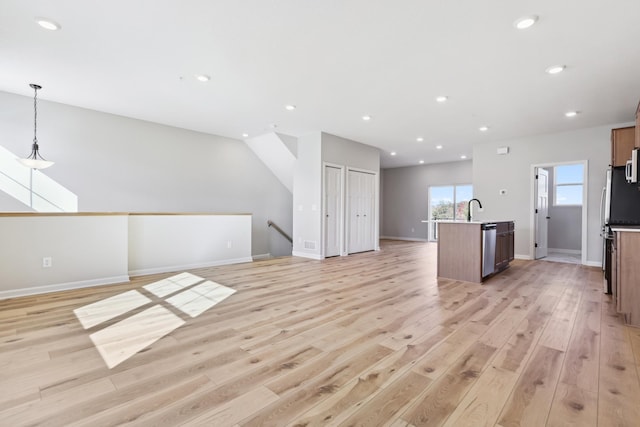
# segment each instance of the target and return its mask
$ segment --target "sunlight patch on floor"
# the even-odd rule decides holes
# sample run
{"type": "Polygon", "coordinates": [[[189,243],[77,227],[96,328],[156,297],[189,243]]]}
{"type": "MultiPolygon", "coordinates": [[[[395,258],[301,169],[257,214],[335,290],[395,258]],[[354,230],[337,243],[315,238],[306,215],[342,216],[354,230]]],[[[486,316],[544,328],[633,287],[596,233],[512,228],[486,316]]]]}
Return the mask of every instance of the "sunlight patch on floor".
{"type": "MultiPolygon", "coordinates": [[[[173,331],[186,322],[171,310],[176,309],[192,318],[195,318],[233,294],[236,290],[188,273],[183,273],[143,286],[145,290],[159,298],[170,297],[151,307],[95,332],[89,336],[110,369],[118,365],[173,331]]],[[[154,302],[135,289],[84,306],[73,310],[84,329],[92,328],[140,307],[154,302]]]]}

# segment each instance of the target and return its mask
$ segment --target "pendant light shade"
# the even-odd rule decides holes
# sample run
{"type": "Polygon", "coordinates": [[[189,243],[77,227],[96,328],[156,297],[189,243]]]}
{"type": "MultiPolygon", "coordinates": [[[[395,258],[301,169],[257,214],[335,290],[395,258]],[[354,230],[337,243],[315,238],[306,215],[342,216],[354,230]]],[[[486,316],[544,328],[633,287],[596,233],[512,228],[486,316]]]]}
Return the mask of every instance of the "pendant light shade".
{"type": "Polygon", "coordinates": [[[34,135],[32,149],[31,154],[27,158],[23,158],[17,159],[20,163],[27,167],[34,169],[44,169],[52,166],[54,162],[45,160],[39,153],[39,148],[37,138],[37,91],[43,87],[36,84],[30,84],[30,87],[34,89],[34,135]]]}

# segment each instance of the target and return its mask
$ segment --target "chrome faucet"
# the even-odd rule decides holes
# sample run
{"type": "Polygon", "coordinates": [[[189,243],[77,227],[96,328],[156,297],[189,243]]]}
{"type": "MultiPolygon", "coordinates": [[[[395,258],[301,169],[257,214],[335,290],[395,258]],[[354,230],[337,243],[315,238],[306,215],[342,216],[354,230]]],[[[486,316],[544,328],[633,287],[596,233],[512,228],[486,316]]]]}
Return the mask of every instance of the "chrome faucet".
{"type": "Polygon", "coordinates": [[[470,222],[471,220],[471,204],[474,200],[475,201],[477,202],[480,209],[482,209],[482,205],[479,199],[475,198],[474,198],[470,200],[469,199],[468,206],[467,221],[470,222]]]}

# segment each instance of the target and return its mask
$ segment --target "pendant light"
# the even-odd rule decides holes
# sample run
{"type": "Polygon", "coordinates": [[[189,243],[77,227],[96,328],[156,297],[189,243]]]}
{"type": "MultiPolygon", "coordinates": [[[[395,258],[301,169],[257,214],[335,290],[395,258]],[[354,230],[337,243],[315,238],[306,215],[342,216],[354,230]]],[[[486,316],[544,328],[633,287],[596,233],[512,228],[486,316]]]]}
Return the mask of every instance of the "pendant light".
{"type": "Polygon", "coordinates": [[[44,169],[52,166],[54,162],[45,160],[39,153],[39,148],[37,140],[37,91],[42,88],[40,85],[34,84],[30,84],[30,87],[34,89],[34,135],[32,148],[32,152],[27,158],[23,158],[17,159],[20,163],[27,167],[34,169],[44,169]]]}

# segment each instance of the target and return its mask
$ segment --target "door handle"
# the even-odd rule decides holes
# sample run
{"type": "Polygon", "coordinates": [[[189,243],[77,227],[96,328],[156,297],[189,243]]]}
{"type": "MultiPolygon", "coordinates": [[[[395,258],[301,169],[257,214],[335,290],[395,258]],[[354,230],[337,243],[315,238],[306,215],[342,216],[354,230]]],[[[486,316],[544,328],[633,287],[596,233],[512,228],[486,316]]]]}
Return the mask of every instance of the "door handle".
{"type": "Polygon", "coordinates": [[[552,217],[548,216],[547,215],[546,219],[550,219],[552,217]]]}

